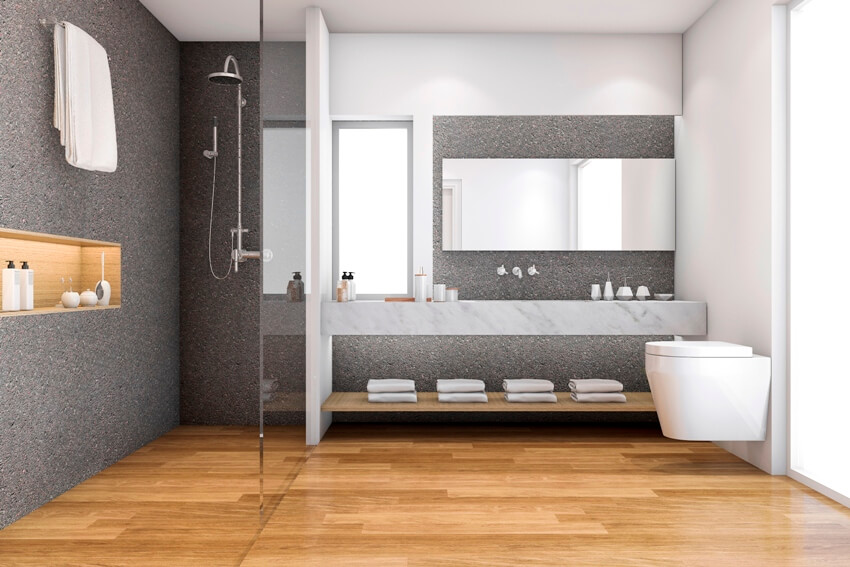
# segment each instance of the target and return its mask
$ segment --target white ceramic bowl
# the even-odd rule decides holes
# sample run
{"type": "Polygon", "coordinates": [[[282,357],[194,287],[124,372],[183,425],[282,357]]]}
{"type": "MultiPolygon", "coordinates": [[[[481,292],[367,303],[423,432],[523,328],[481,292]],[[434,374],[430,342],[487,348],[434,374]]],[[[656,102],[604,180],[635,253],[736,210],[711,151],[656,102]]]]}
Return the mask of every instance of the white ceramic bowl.
{"type": "Polygon", "coordinates": [[[673,294],[665,293],[658,293],[654,294],[655,299],[661,301],[667,301],[673,298],[673,294]]]}

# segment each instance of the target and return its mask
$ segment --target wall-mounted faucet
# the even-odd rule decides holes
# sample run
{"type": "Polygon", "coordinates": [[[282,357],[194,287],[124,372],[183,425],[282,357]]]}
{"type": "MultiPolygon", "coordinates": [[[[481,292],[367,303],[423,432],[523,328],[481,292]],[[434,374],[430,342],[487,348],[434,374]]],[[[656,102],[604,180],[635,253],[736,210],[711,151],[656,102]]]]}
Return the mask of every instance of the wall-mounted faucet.
{"type": "Polygon", "coordinates": [[[514,267],[512,271],[512,273],[520,279],[522,279],[523,275],[522,269],[518,267],[514,267]]]}

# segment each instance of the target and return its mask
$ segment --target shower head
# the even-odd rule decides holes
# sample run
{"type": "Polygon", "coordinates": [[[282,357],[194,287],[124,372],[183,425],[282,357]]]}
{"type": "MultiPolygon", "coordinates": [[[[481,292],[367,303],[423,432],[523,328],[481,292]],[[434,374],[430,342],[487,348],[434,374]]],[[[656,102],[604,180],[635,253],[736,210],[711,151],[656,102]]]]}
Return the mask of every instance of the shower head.
{"type": "Polygon", "coordinates": [[[235,57],[228,55],[225,61],[223,72],[217,72],[209,74],[208,77],[209,81],[215,84],[224,85],[240,85],[243,81],[242,77],[239,72],[238,63],[235,57]],[[233,64],[233,72],[228,71],[231,61],[233,64]]]}

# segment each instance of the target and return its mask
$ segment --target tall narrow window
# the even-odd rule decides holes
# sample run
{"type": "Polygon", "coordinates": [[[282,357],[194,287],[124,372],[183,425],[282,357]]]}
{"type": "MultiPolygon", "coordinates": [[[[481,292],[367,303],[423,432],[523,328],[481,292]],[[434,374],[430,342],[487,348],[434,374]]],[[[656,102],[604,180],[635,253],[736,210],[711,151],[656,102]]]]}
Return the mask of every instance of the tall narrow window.
{"type": "Polygon", "coordinates": [[[358,298],[412,295],[412,259],[412,122],[334,122],[334,220],[335,234],[334,263],[335,277],[340,278],[340,271],[354,271],[358,298]]]}
{"type": "Polygon", "coordinates": [[[850,3],[845,0],[811,0],[791,10],[790,65],[789,323],[790,381],[790,469],[793,476],[850,505],[850,453],[847,440],[850,424],[847,402],[850,398],[850,373],[845,355],[847,351],[847,322],[850,317],[850,305],[839,291],[848,281],[847,249],[850,238],[850,187],[846,162],[850,149],[846,134],[850,128],[850,82],[847,77],[847,55],[850,51],[850,38],[845,27],[850,20],[850,3]]]}

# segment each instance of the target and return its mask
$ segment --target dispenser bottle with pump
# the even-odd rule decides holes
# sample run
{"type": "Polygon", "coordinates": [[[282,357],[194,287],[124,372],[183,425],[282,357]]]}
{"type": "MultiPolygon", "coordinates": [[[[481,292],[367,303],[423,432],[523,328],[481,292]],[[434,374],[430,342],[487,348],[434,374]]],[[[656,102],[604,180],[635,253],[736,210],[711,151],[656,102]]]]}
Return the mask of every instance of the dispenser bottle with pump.
{"type": "Polygon", "coordinates": [[[304,284],[300,272],[293,272],[293,279],[289,281],[287,289],[288,300],[291,302],[302,302],[304,298],[304,284]]]}
{"type": "Polygon", "coordinates": [[[615,297],[612,284],[610,278],[610,273],[609,271],[607,280],[604,287],[603,299],[607,301],[612,301],[615,297]]]}
{"type": "Polygon", "coordinates": [[[29,267],[28,263],[25,259],[20,270],[21,275],[20,284],[20,310],[34,310],[34,271],[29,267]]]}
{"type": "MultiPolygon", "coordinates": [[[[337,285],[336,290],[337,298],[337,302],[347,302],[348,300],[347,279],[339,279],[337,285]]],[[[347,274],[343,271],[343,277],[347,274]]]]}
{"type": "Polygon", "coordinates": [[[427,302],[427,274],[424,273],[424,267],[420,267],[420,271],[414,277],[414,302],[427,302]]]}
{"type": "Polygon", "coordinates": [[[15,268],[14,261],[7,260],[8,264],[6,268],[2,270],[2,311],[20,311],[20,306],[21,292],[20,288],[21,278],[21,274],[19,270],[15,268]]]}
{"type": "Polygon", "coordinates": [[[355,301],[357,297],[356,296],[356,285],[354,281],[354,272],[348,272],[347,283],[348,289],[349,301],[355,301]]]}

